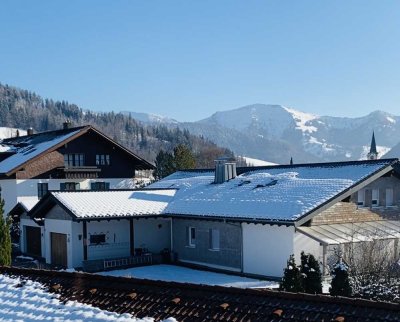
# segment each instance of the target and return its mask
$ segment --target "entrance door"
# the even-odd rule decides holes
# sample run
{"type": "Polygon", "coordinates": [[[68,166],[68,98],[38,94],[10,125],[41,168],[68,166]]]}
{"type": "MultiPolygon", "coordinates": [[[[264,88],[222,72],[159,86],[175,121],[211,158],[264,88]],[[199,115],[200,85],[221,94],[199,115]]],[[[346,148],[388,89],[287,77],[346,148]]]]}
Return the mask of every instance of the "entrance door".
{"type": "Polygon", "coordinates": [[[67,236],[66,234],[54,233],[52,231],[51,236],[51,264],[58,266],[67,267],[67,236]]]}
{"type": "Polygon", "coordinates": [[[26,238],[26,253],[29,255],[41,257],[41,231],[40,227],[25,226],[26,238]]]}

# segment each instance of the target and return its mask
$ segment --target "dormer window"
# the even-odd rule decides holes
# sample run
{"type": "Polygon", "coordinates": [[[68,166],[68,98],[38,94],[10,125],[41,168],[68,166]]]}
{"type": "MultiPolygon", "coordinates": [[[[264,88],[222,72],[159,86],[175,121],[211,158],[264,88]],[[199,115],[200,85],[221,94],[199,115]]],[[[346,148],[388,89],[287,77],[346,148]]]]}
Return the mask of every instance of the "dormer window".
{"type": "Polygon", "coordinates": [[[67,167],[75,167],[84,166],[84,154],[65,154],[64,157],[64,166],[67,167]]]}

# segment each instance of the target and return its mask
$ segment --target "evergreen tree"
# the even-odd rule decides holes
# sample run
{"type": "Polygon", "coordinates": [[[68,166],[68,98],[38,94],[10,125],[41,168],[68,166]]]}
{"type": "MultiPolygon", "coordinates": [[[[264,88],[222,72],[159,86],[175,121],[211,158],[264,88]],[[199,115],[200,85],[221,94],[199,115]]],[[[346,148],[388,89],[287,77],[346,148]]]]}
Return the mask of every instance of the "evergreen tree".
{"type": "Polygon", "coordinates": [[[322,293],[322,275],[320,270],[320,266],[318,262],[312,254],[305,254],[304,251],[301,254],[301,264],[300,271],[302,283],[303,288],[304,292],[312,294],[318,294],[322,293]]]}
{"type": "Polygon", "coordinates": [[[161,179],[171,174],[176,171],[174,160],[174,158],[172,154],[168,152],[164,152],[162,149],[157,155],[155,161],[156,169],[154,174],[157,179],[161,179]]]}
{"type": "Polygon", "coordinates": [[[349,274],[348,270],[348,266],[340,259],[338,263],[336,263],[332,271],[331,272],[332,277],[331,286],[329,290],[331,296],[343,296],[350,297],[352,294],[352,288],[350,284],[349,274]]]}
{"type": "Polygon", "coordinates": [[[292,292],[299,292],[303,291],[301,281],[300,271],[296,265],[294,255],[292,254],[287,262],[287,266],[284,270],[284,275],[280,283],[280,290],[292,292]]]}
{"type": "Polygon", "coordinates": [[[7,266],[11,265],[11,253],[12,249],[10,231],[10,222],[9,220],[4,218],[4,200],[0,198],[0,266],[7,265],[7,266]]]}
{"type": "Polygon", "coordinates": [[[192,153],[188,147],[182,144],[180,144],[174,148],[174,156],[175,168],[179,170],[184,169],[191,169],[195,168],[196,162],[194,157],[192,153]]]}

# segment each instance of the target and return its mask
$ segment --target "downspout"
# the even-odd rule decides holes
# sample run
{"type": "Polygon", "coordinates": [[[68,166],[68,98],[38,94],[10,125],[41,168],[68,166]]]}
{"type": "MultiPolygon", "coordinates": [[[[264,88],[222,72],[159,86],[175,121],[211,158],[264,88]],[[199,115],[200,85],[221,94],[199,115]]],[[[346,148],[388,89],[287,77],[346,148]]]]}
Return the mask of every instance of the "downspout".
{"type": "Polygon", "coordinates": [[[244,266],[243,245],[244,244],[243,239],[243,223],[240,223],[240,230],[241,246],[241,255],[240,253],[241,259],[241,273],[245,272],[244,271],[244,266]]]}
{"type": "Polygon", "coordinates": [[[322,246],[323,246],[323,276],[325,277],[327,274],[326,270],[326,266],[327,258],[326,259],[327,253],[327,247],[324,243],[322,246]]]}
{"type": "Polygon", "coordinates": [[[172,255],[173,249],[173,220],[171,216],[170,221],[170,251],[172,255]]]}

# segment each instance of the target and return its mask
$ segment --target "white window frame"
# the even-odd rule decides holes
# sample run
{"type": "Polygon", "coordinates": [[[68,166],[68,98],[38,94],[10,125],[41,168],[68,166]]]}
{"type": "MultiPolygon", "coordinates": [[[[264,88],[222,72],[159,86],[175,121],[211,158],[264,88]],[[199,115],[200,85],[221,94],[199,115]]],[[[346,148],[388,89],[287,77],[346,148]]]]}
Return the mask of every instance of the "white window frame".
{"type": "Polygon", "coordinates": [[[393,188],[386,188],[385,202],[385,206],[388,207],[390,207],[394,206],[394,192],[393,188]],[[389,194],[391,196],[391,200],[389,199],[388,198],[389,194]]]}
{"type": "Polygon", "coordinates": [[[220,230],[218,229],[210,229],[209,231],[210,245],[209,251],[210,250],[215,251],[219,251],[220,249],[220,230]]]}
{"type": "Polygon", "coordinates": [[[188,229],[188,246],[193,247],[197,246],[196,245],[196,228],[192,226],[189,226],[188,229]]]}
{"type": "Polygon", "coordinates": [[[360,207],[364,207],[365,205],[365,191],[364,189],[357,191],[357,206],[360,207]]]}
{"type": "Polygon", "coordinates": [[[371,208],[372,207],[374,208],[379,207],[379,189],[377,188],[376,188],[372,189],[371,208]]]}

